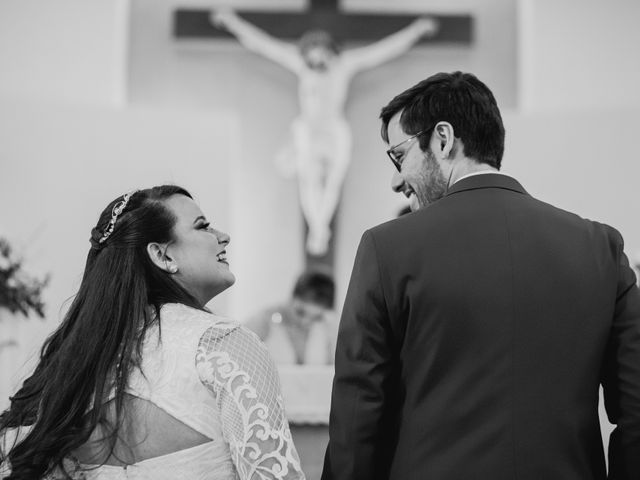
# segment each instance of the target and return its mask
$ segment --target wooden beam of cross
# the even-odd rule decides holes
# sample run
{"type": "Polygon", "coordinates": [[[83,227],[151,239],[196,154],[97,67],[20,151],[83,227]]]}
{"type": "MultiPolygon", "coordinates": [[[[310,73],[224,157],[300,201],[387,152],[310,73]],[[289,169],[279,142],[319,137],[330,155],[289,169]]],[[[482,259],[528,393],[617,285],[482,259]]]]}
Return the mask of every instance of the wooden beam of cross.
{"type": "MultiPolygon", "coordinates": [[[[473,32],[473,18],[469,15],[446,15],[421,13],[415,15],[397,14],[356,14],[340,12],[336,0],[310,0],[310,7],[305,13],[294,13],[290,11],[272,11],[268,13],[241,9],[237,13],[250,23],[278,38],[289,40],[297,40],[306,32],[313,30],[326,30],[340,43],[379,40],[405,27],[418,16],[428,16],[437,22],[438,28],[436,35],[423,37],[419,43],[451,43],[468,45],[472,42],[473,32]]],[[[174,11],[173,33],[179,39],[231,38],[231,34],[214,26],[210,19],[211,9],[181,9],[174,11]]]]}

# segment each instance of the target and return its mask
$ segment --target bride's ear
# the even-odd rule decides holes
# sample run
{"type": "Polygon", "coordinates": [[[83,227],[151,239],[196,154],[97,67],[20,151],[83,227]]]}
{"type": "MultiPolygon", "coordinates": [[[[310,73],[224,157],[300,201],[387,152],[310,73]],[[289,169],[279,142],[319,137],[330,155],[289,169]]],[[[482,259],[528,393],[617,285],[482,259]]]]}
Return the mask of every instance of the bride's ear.
{"type": "Polygon", "coordinates": [[[178,267],[175,262],[167,253],[167,249],[168,245],[152,242],[147,245],[146,251],[149,257],[155,266],[168,273],[177,273],[178,267]]]}

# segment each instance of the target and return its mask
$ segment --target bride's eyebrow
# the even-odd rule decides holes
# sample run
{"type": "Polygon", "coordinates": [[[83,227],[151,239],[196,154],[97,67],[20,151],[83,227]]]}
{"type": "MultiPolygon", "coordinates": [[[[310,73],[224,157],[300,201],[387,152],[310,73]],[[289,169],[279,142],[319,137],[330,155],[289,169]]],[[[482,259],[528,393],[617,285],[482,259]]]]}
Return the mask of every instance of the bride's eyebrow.
{"type": "Polygon", "coordinates": [[[194,224],[195,224],[199,221],[203,221],[205,222],[207,221],[205,217],[201,215],[197,217],[196,218],[193,223],[194,224]]]}

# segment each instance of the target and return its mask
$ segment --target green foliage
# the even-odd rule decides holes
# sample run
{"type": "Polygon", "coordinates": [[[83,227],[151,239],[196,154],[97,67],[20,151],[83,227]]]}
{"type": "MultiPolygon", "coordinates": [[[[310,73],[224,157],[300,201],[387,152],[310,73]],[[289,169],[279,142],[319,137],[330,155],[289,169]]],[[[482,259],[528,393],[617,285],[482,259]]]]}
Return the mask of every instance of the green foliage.
{"type": "Polygon", "coordinates": [[[41,297],[43,290],[49,282],[49,276],[39,279],[29,275],[23,270],[23,262],[21,258],[16,258],[13,254],[11,246],[7,240],[0,236],[0,306],[7,308],[13,313],[20,312],[26,315],[34,311],[39,317],[44,317],[44,305],[41,297]]]}

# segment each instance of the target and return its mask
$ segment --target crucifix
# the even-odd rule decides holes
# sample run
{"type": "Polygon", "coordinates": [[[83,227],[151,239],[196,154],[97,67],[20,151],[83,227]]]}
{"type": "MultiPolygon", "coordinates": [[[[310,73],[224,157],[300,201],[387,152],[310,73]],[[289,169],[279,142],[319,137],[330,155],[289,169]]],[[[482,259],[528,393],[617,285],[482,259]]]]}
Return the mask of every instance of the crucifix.
{"type": "Polygon", "coordinates": [[[297,176],[300,205],[305,223],[306,268],[322,265],[333,271],[336,215],[351,153],[351,132],[344,113],[349,84],[356,73],[377,66],[402,54],[420,41],[469,44],[471,40],[472,20],[469,15],[432,15],[419,17],[408,15],[348,14],[340,12],[336,0],[310,0],[311,8],[305,13],[277,12],[267,13],[247,11],[236,13],[226,8],[213,11],[177,9],[174,16],[174,35],[179,39],[235,37],[244,47],[279,64],[297,76],[300,113],[291,126],[289,143],[277,154],[276,159],[281,170],[297,176]],[[347,41],[370,42],[363,46],[342,50],[339,45],[347,41]]]}

